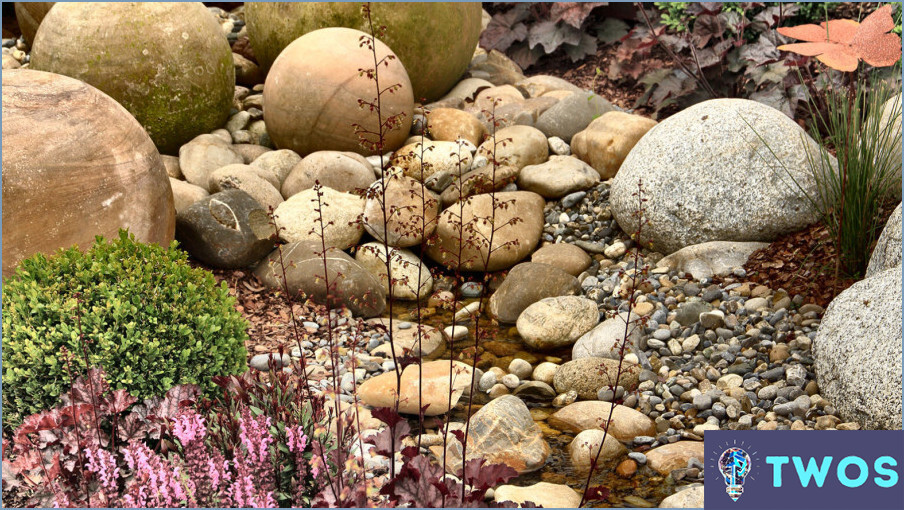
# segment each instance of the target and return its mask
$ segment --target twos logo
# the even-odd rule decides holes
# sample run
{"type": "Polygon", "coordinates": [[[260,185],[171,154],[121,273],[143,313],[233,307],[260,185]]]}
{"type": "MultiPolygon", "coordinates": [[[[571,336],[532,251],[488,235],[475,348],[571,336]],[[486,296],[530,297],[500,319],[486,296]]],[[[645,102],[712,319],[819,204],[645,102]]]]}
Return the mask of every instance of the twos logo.
{"type": "Polygon", "coordinates": [[[792,508],[796,509],[815,508],[822,510],[862,507],[867,500],[870,508],[904,508],[904,484],[900,483],[904,462],[904,431],[776,431],[709,431],[706,436],[705,504],[707,508],[792,508]]]}

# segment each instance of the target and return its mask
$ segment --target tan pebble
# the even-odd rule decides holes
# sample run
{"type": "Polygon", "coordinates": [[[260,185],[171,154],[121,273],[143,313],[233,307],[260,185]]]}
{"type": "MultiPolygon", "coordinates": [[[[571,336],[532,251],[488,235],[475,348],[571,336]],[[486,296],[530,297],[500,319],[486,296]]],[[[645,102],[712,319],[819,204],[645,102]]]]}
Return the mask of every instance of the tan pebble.
{"type": "Polygon", "coordinates": [[[618,464],[616,468],[616,473],[620,476],[624,478],[630,478],[636,473],[637,469],[637,463],[632,459],[627,459],[618,464]]]}

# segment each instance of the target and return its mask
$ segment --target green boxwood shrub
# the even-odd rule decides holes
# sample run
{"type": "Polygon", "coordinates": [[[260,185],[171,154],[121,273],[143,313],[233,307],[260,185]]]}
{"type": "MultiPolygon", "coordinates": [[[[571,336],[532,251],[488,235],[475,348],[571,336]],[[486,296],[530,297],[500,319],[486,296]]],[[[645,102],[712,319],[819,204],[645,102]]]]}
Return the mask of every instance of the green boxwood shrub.
{"type": "Polygon", "coordinates": [[[173,243],[168,250],[155,244],[141,244],[125,231],[120,231],[119,239],[107,244],[101,236],[85,254],[74,247],[49,257],[39,254],[23,261],[15,274],[4,282],[2,299],[3,425],[12,427],[27,415],[58,405],[60,395],[69,389],[70,379],[61,349],[65,348],[72,356],[72,366],[77,375],[85,372],[86,365],[79,340],[78,315],[86,341],[88,364],[104,368],[112,389],[125,389],[140,400],[165,393],[172,385],[192,383],[213,394],[216,388],[210,377],[240,373],[246,368],[246,322],[234,306],[225,282],[218,286],[210,272],[189,267],[186,254],[173,243]],[[80,314],[76,314],[77,293],[81,295],[80,314]]]}

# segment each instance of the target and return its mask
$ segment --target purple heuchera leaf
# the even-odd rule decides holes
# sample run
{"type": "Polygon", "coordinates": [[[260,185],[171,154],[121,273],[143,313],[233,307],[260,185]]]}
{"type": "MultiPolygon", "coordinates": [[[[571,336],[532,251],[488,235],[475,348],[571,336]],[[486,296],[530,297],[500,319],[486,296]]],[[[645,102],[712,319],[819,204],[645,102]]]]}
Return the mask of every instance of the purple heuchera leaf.
{"type": "Polygon", "coordinates": [[[528,34],[527,27],[521,22],[528,17],[530,5],[524,2],[507,11],[494,15],[487,27],[480,35],[480,46],[488,50],[506,51],[513,43],[524,40],[528,34]]]}
{"type": "Polygon", "coordinates": [[[550,15],[551,19],[555,22],[561,21],[577,29],[581,28],[584,22],[589,16],[594,8],[601,6],[609,5],[608,2],[557,2],[552,4],[550,15]]]}

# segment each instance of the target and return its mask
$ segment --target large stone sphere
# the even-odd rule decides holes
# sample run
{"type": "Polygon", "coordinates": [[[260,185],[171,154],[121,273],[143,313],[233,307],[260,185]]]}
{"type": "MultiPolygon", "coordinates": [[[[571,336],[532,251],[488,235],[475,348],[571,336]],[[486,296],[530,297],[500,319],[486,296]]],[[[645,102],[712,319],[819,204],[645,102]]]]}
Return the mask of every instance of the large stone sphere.
{"type": "MultiPolygon", "coordinates": [[[[376,113],[360,106],[358,100],[372,102],[377,95],[375,81],[359,74],[359,69],[372,69],[374,65],[373,54],[365,47],[361,47],[360,42],[363,32],[346,28],[326,28],[309,33],[297,39],[286,48],[275,61],[266,80],[263,93],[264,118],[269,136],[279,148],[292,150],[303,155],[322,150],[348,151],[364,154],[376,153],[362,146],[355,128],[356,123],[372,133],[377,132],[379,123],[376,113]]],[[[400,126],[386,133],[384,152],[397,149],[403,144],[410,130],[414,105],[411,83],[403,66],[397,58],[388,61],[388,66],[380,66],[379,77],[381,90],[397,83],[401,87],[393,93],[384,93],[380,102],[383,122],[390,116],[403,115],[400,126]]],[[[378,60],[391,53],[390,48],[377,39],[376,48],[378,60]]],[[[365,135],[368,140],[376,142],[377,136],[365,135]]]]}
{"type": "MultiPolygon", "coordinates": [[[[375,26],[387,26],[385,36],[381,38],[398,56],[409,73],[414,90],[414,99],[430,102],[441,97],[452,88],[468,67],[480,35],[482,12],[481,3],[435,2],[402,2],[380,3],[371,3],[375,26]]],[[[283,49],[298,37],[315,30],[328,27],[344,27],[368,31],[359,2],[307,2],[293,3],[249,2],[244,5],[249,38],[256,57],[263,67],[269,68],[283,49]]]]}
{"type": "Polygon", "coordinates": [[[145,128],[161,153],[176,154],[180,146],[197,135],[222,127],[229,113],[234,93],[234,68],[230,47],[214,15],[201,3],[60,3],[49,12],[41,24],[32,47],[32,67],[80,79],[98,88],[122,104],[145,128]]]}
{"type": "Polygon", "coordinates": [[[32,44],[39,26],[49,10],[53,7],[56,2],[15,2],[14,9],[16,17],[19,27],[27,42],[32,44]]]}
{"type": "Polygon", "coordinates": [[[92,245],[96,234],[115,239],[120,228],[127,228],[141,241],[158,243],[165,246],[174,239],[175,213],[172,193],[162,160],[153,143],[137,121],[118,103],[97,89],[78,80],[46,72],[16,69],[2,71],[2,167],[3,277],[11,275],[20,261],[38,252],[49,254],[76,244],[84,249],[92,245]]]}

